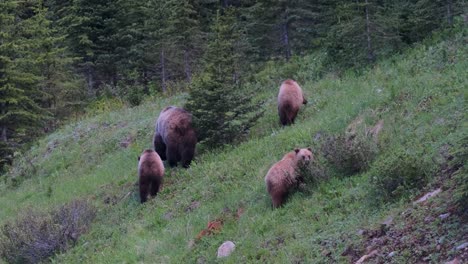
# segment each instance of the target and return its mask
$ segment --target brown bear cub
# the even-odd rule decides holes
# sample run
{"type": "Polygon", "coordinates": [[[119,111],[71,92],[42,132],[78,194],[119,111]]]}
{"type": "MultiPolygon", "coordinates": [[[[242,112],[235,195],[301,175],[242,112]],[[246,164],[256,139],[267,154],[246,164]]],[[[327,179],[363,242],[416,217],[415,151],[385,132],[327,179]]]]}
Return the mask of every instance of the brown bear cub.
{"type": "Polygon", "coordinates": [[[163,160],[168,160],[170,167],[176,167],[178,162],[181,162],[183,167],[188,168],[194,156],[197,139],[195,131],[192,122],[192,115],[184,109],[173,106],[169,106],[162,110],[157,120],[154,138],[154,148],[161,158],[163,160]]]}
{"type": "Polygon", "coordinates": [[[298,185],[298,179],[297,170],[299,166],[308,164],[314,157],[310,148],[297,149],[297,148],[293,151],[288,153],[278,162],[273,165],[269,170],[265,178],[267,190],[271,197],[273,205],[276,208],[283,204],[289,191],[294,187],[298,185]]]}
{"type": "Polygon", "coordinates": [[[154,150],[150,149],[146,149],[138,158],[139,162],[138,167],[139,185],[140,199],[142,204],[147,201],[148,192],[152,196],[156,196],[161,187],[163,180],[164,170],[164,166],[162,161],[158,154],[154,150]]]}
{"type": "Polygon", "coordinates": [[[295,119],[300,108],[301,104],[307,104],[307,100],[305,98],[301,88],[294,80],[288,79],[281,84],[278,96],[278,112],[280,119],[281,124],[284,126],[294,124],[295,119]]]}

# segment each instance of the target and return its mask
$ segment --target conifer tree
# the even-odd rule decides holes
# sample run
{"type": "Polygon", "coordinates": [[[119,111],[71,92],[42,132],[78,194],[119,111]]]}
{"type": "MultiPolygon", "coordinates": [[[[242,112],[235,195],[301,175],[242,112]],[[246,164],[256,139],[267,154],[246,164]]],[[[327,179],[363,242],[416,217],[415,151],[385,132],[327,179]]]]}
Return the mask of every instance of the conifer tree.
{"type": "Polygon", "coordinates": [[[42,77],[41,72],[42,48],[48,41],[48,24],[44,15],[44,11],[39,3],[31,2],[2,1],[0,5],[0,142],[1,166],[10,161],[12,151],[22,143],[27,142],[33,137],[39,134],[38,130],[48,113],[41,107],[41,102],[46,94],[39,88],[42,77]]]}
{"type": "Polygon", "coordinates": [[[259,102],[252,102],[252,95],[242,89],[241,76],[236,76],[236,67],[239,56],[235,43],[240,38],[239,33],[236,29],[236,22],[233,9],[229,8],[224,10],[226,12],[221,15],[219,11],[215,19],[212,29],[212,36],[207,48],[205,60],[205,65],[203,73],[195,79],[192,85],[188,101],[185,107],[193,114],[199,140],[209,147],[216,147],[237,141],[254,123],[259,118],[263,112],[260,111],[259,102]]]}

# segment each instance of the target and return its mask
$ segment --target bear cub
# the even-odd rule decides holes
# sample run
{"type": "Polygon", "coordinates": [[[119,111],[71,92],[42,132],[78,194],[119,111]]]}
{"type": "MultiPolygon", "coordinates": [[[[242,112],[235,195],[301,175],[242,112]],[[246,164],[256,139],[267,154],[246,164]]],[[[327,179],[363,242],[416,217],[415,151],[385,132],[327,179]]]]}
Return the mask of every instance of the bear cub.
{"type": "Polygon", "coordinates": [[[162,161],[160,157],[154,150],[150,149],[146,149],[138,158],[139,161],[138,168],[139,185],[140,199],[141,203],[147,202],[148,193],[152,196],[156,196],[160,189],[162,185],[164,172],[164,166],[162,161]]]}
{"type": "Polygon", "coordinates": [[[301,104],[307,104],[307,100],[305,98],[302,90],[300,86],[294,80],[288,79],[281,84],[278,96],[278,112],[281,124],[284,126],[294,124],[295,119],[300,108],[301,104]]]}
{"type": "Polygon", "coordinates": [[[298,185],[299,179],[299,175],[297,175],[297,171],[300,166],[309,164],[314,158],[310,148],[305,148],[299,149],[297,148],[293,151],[288,153],[279,161],[270,168],[265,178],[265,180],[267,191],[271,197],[273,206],[275,208],[280,207],[284,202],[290,190],[294,187],[298,185]]]}

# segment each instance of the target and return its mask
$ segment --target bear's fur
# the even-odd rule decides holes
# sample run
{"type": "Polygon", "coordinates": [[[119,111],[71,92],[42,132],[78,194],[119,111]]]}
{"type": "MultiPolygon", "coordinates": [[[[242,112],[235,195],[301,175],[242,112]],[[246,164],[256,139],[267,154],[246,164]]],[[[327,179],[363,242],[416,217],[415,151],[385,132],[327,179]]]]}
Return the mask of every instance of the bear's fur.
{"type": "Polygon", "coordinates": [[[150,149],[146,149],[138,158],[139,162],[138,167],[139,185],[140,199],[142,204],[147,201],[148,192],[151,196],[155,196],[160,189],[163,181],[164,170],[164,166],[162,161],[160,157],[154,150],[150,149]]]}
{"type": "Polygon", "coordinates": [[[307,104],[307,101],[304,96],[303,92],[301,88],[294,80],[288,79],[281,84],[278,96],[278,112],[281,124],[284,126],[294,124],[295,119],[300,108],[301,104],[307,104]]]}
{"type": "Polygon", "coordinates": [[[167,159],[171,167],[177,166],[177,162],[181,162],[183,167],[188,168],[194,156],[197,139],[195,131],[192,124],[192,115],[184,109],[173,106],[169,106],[162,110],[157,120],[154,138],[154,146],[155,150],[163,161],[167,159]]]}
{"type": "Polygon", "coordinates": [[[297,148],[293,151],[288,153],[279,161],[272,166],[269,170],[265,178],[267,190],[271,197],[273,205],[273,207],[277,208],[283,204],[289,192],[293,187],[298,185],[298,179],[297,170],[300,165],[306,164],[315,159],[310,148],[306,148],[300,149],[297,148]]]}

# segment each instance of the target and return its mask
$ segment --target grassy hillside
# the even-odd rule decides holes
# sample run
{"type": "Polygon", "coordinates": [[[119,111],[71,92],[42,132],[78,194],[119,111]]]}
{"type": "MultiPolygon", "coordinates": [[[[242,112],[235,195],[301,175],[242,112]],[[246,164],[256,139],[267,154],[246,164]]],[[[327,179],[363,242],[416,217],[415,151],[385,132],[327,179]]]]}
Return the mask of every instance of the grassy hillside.
{"type": "MultiPolygon", "coordinates": [[[[467,131],[466,104],[468,81],[468,50],[466,30],[447,39],[419,45],[407,53],[382,62],[365,73],[359,74],[350,72],[339,78],[331,75],[316,81],[320,65],[311,55],[294,67],[287,65],[277,69],[266,68],[250,85],[259,91],[259,97],[267,98],[266,113],[252,131],[251,139],[237,146],[214,151],[202,151],[189,169],[167,169],[163,190],[156,198],[143,205],[138,202],[136,179],[137,156],[145,148],[150,148],[154,122],[160,110],[167,105],[183,105],[184,95],[158,100],[136,107],[99,115],[67,126],[42,140],[22,157],[17,162],[0,187],[0,224],[15,220],[27,208],[44,211],[79,198],[89,200],[97,209],[96,218],[89,232],[81,237],[74,247],[53,257],[52,261],[58,263],[207,263],[216,262],[216,250],[223,241],[230,240],[236,244],[235,253],[221,262],[234,263],[266,262],[271,263],[321,263],[354,261],[366,252],[365,246],[369,239],[358,230],[374,230],[389,216],[395,216],[395,225],[407,223],[396,217],[409,208],[414,208],[411,201],[422,194],[441,186],[444,194],[454,191],[450,175],[443,175],[441,168],[447,162],[443,152],[455,153],[466,146],[467,131]],[[295,147],[312,147],[331,178],[306,192],[295,192],[282,209],[272,210],[263,179],[270,166],[295,147]],[[382,119],[384,124],[379,143],[379,152],[367,171],[347,176],[325,161],[320,150],[326,136],[340,134],[358,116],[369,126],[382,119]],[[421,153],[416,161],[434,166],[424,183],[390,200],[382,199],[374,179],[388,172],[378,170],[388,163],[393,153],[403,150],[410,153],[421,153]],[[301,83],[310,103],[301,110],[295,126],[281,128],[278,122],[275,99],[280,81],[288,71],[301,83]],[[209,222],[222,220],[222,228],[212,235],[196,238],[209,222]]],[[[428,256],[430,261],[439,262],[452,259],[462,253],[452,248],[468,240],[466,219],[453,212],[442,243],[443,253],[435,254],[436,245],[426,245],[429,249],[415,253],[411,243],[392,248],[382,248],[380,259],[397,263],[419,261],[428,256]],[[386,257],[392,250],[397,252],[391,260],[386,257]]],[[[438,200],[437,209],[444,214],[452,204],[452,196],[443,196],[446,200],[438,200]]],[[[432,223],[436,228],[440,221],[432,223]]],[[[429,228],[423,232],[434,232],[429,228]]]]}

